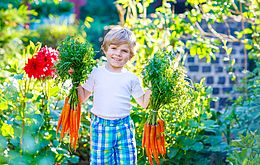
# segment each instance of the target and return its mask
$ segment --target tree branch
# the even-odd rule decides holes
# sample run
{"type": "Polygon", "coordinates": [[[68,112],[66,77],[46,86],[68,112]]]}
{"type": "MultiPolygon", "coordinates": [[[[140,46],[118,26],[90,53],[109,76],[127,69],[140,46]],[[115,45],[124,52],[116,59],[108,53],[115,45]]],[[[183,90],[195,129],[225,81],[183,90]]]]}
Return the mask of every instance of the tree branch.
{"type": "Polygon", "coordinates": [[[205,32],[201,27],[197,21],[195,24],[196,26],[200,31],[202,35],[210,37],[214,37],[220,39],[221,41],[226,40],[229,42],[241,42],[240,40],[231,35],[228,35],[216,32],[210,24],[207,24],[209,29],[211,32],[212,33],[205,32]]]}

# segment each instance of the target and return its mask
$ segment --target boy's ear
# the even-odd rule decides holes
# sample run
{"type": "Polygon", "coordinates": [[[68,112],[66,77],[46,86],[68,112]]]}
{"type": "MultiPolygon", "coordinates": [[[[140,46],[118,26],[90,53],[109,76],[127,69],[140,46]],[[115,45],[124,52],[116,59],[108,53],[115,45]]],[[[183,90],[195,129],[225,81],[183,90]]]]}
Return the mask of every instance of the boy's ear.
{"type": "Polygon", "coordinates": [[[130,54],[130,56],[129,60],[130,60],[135,56],[132,54],[130,54]]]}
{"type": "Polygon", "coordinates": [[[101,47],[101,54],[102,52],[105,56],[105,51],[103,47],[101,47]]]}

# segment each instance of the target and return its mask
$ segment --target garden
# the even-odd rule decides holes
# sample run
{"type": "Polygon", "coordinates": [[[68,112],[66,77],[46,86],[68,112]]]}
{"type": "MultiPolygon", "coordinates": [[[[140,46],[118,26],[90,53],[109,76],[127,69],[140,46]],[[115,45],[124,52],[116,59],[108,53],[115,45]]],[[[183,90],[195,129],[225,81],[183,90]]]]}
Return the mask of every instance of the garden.
{"type": "Polygon", "coordinates": [[[79,164],[89,164],[90,152],[90,125],[91,117],[90,110],[93,106],[92,97],[80,105],[77,96],[77,86],[85,81],[94,66],[102,64],[107,59],[101,52],[100,48],[104,35],[110,27],[117,25],[127,27],[132,30],[136,37],[137,42],[135,55],[127,65],[127,69],[136,74],[142,81],[142,86],[146,89],[152,89],[151,101],[147,109],[143,109],[133,98],[131,102],[132,106],[131,117],[134,122],[138,164],[193,165],[213,164],[252,165],[260,164],[260,74],[260,0],[188,0],[184,1],[172,0],[101,0],[97,1],[71,0],[3,0],[0,3],[0,144],[0,164],[20,165],[79,164]],[[240,94],[233,97],[231,91],[230,104],[220,110],[211,107],[211,102],[217,102],[218,98],[213,96],[211,86],[205,84],[205,78],[194,82],[188,75],[188,70],[184,63],[189,56],[203,59],[208,63],[215,60],[220,51],[224,51],[225,61],[228,65],[228,76],[237,83],[232,91],[240,94]],[[244,50],[239,53],[245,58],[242,80],[237,77],[234,67],[237,61],[233,57],[233,44],[241,44],[244,50]],[[151,150],[146,145],[147,141],[144,137],[149,127],[157,126],[157,121],[161,127],[156,141],[163,148],[153,146],[151,150]],[[72,106],[67,110],[77,110],[71,125],[67,126],[65,121],[66,106],[72,106]],[[232,22],[237,22],[241,25],[239,29],[231,30],[232,22]],[[219,31],[215,25],[225,26],[226,31],[219,31]],[[71,76],[68,71],[71,67],[75,67],[75,74],[71,76]],[[179,9],[180,2],[185,9],[179,9]],[[152,149],[153,154],[149,153],[152,149]]]}

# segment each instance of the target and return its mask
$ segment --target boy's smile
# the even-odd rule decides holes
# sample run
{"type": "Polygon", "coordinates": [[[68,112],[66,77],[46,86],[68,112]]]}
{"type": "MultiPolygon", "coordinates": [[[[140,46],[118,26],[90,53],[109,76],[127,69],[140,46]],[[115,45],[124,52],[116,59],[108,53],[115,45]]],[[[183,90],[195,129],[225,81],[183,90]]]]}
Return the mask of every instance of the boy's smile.
{"type": "Polygon", "coordinates": [[[107,69],[108,69],[113,72],[121,72],[121,70],[124,66],[130,59],[130,52],[129,45],[127,44],[116,45],[110,44],[107,50],[107,51],[104,52],[107,58],[107,69]]]}

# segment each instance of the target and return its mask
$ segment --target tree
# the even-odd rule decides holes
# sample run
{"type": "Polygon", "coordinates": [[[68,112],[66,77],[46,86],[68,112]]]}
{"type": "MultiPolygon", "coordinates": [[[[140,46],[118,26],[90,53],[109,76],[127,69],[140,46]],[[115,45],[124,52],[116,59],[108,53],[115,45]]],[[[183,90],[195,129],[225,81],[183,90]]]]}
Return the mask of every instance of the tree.
{"type": "MultiPolygon", "coordinates": [[[[174,0],[163,0],[161,6],[157,8],[155,12],[148,14],[147,9],[153,1],[144,1],[142,4],[140,1],[132,0],[118,0],[116,4],[119,11],[120,20],[122,25],[127,26],[133,29],[137,37],[138,45],[138,53],[135,60],[140,68],[145,63],[146,57],[151,57],[159,49],[174,50],[174,51],[178,50],[185,53],[188,53],[193,56],[197,54],[199,58],[206,58],[208,63],[212,58],[215,59],[215,53],[219,51],[219,46],[223,46],[228,56],[231,54],[232,49],[227,46],[228,43],[238,42],[244,44],[244,54],[246,60],[248,55],[251,58],[259,59],[259,53],[260,49],[259,40],[260,20],[259,22],[260,14],[258,11],[260,4],[257,0],[236,1],[232,0],[227,1],[213,0],[208,1],[204,0],[188,0],[187,3],[191,5],[192,9],[182,14],[175,14],[173,6],[173,2],[177,2],[174,0]],[[234,32],[234,33],[230,31],[230,25],[233,21],[237,22],[241,22],[241,28],[234,32]],[[226,26],[227,31],[225,33],[221,33],[216,30],[214,26],[217,22],[226,26]]],[[[247,60],[244,61],[245,69],[247,68],[247,60]]]]}

